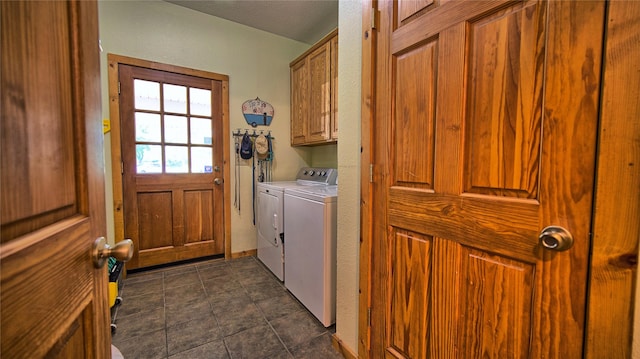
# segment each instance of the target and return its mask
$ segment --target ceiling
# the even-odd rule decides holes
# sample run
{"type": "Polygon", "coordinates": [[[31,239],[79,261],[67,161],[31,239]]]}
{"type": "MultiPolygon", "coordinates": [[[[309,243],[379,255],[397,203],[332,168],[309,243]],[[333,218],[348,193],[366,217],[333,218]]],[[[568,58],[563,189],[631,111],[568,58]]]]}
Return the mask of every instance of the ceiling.
{"type": "Polygon", "coordinates": [[[258,29],[312,45],[338,26],[338,0],[164,0],[171,3],[258,29]]]}

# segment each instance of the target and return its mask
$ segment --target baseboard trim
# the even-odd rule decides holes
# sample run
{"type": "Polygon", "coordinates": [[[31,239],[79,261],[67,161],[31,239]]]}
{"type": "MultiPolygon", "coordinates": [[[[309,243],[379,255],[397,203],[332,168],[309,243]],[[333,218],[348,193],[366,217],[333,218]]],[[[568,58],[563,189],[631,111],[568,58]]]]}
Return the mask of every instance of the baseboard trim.
{"type": "Polygon", "coordinates": [[[332,346],[346,359],[356,359],[359,357],[351,351],[342,341],[335,333],[331,337],[332,346]]]}
{"type": "Polygon", "coordinates": [[[247,250],[239,252],[232,253],[231,255],[231,259],[233,259],[250,256],[257,256],[257,249],[253,249],[251,250],[247,250]]]}

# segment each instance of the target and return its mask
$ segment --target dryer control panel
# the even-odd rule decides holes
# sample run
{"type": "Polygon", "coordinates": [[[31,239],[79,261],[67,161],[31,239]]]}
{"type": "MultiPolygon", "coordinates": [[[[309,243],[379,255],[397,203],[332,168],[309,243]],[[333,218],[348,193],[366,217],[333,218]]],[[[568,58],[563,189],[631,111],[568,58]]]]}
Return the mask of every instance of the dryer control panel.
{"type": "Polygon", "coordinates": [[[337,185],[337,169],[333,168],[324,168],[306,167],[302,167],[298,172],[296,179],[297,181],[308,182],[313,182],[318,184],[333,185],[337,185]]]}

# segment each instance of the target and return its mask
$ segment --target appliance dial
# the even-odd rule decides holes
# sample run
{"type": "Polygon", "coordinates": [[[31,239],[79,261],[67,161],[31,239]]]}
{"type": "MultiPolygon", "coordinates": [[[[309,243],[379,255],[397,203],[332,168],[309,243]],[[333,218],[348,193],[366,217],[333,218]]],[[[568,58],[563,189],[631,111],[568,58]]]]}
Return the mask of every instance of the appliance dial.
{"type": "Polygon", "coordinates": [[[315,172],[314,170],[310,170],[309,173],[310,176],[312,176],[316,173],[315,172]]]}

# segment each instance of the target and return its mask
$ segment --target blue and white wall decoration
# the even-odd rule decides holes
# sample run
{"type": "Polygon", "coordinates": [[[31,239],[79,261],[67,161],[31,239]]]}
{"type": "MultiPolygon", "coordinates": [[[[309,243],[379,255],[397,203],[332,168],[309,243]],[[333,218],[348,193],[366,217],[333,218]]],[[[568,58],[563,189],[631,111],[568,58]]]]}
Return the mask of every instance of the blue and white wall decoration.
{"type": "Polygon", "coordinates": [[[243,115],[247,123],[253,127],[260,125],[269,126],[274,115],[274,109],[272,105],[266,102],[259,99],[259,97],[255,97],[257,98],[245,101],[242,106],[243,115]]]}

